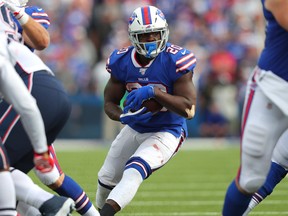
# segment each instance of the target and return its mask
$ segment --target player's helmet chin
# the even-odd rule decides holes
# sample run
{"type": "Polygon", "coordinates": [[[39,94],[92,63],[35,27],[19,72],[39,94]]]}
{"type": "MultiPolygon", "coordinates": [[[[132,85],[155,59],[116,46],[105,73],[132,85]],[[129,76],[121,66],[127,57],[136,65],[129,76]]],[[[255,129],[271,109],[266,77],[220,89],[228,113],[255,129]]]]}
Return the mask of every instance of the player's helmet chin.
{"type": "Polygon", "coordinates": [[[165,49],[168,38],[169,32],[168,25],[166,21],[165,17],[161,10],[153,6],[146,6],[144,7],[140,7],[134,10],[134,11],[129,19],[129,24],[128,28],[129,38],[132,44],[136,49],[139,54],[143,55],[148,58],[154,58],[161,52],[165,49]],[[139,35],[147,33],[151,33],[152,32],[160,32],[161,37],[160,40],[155,41],[151,42],[139,42],[139,35]]]}

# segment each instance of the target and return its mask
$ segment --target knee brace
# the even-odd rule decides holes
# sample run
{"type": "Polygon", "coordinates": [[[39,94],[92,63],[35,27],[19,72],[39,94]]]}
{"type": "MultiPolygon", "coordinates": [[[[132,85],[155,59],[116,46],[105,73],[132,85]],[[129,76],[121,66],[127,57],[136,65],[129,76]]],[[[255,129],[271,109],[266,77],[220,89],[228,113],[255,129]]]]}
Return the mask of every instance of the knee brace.
{"type": "Polygon", "coordinates": [[[139,157],[131,157],[127,162],[125,168],[125,170],[131,168],[133,168],[137,170],[141,175],[143,179],[143,180],[148,178],[152,173],[152,170],[149,164],[141,158],[139,157]]]}

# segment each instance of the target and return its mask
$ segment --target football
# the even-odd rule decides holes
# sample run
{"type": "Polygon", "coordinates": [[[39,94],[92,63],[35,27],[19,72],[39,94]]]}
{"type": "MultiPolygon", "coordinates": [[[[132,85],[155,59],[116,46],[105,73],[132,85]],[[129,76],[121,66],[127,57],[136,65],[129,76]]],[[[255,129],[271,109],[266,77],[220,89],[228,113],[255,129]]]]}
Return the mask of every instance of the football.
{"type": "Polygon", "coordinates": [[[152,99],[154,98],[143,101],[142,106],[142,107],[146,107],[148,111],[153,112],[151,113],[155,114],[160,111],[163,107],[161,104],[154,99],[152,99]]]}
{"type": "MultiPolygon", "coordinates": [[[[144,107],[148,108],[147,109],[147,112],[153,112],[151,113],[155,114],[160,111],[163,107],[163,106],[154,99],[150,98],[152,99],[150,99],[143,101],[142,106],[141,104],[141,108],[144,107]]],[[[124,102],[124,106],[126,106],[126,99],[124,102]]],[[[135,112],[135,110],[130,110],[133,112],[135,112]]]]}

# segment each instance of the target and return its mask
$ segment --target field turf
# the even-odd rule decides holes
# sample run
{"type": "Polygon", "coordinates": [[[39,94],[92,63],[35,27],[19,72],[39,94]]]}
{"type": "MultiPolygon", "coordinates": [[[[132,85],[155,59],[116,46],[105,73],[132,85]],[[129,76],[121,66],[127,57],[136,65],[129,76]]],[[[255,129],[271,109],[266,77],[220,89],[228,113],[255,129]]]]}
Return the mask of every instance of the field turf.
{"type": "MultiPolygon", "coordinates": [[[[151,175],[149,179],[144,182],[133,200],[122,212],[116,215],[135,216],[216,216],[221,216],[221,210],[226,189],[228,185],[235,176],[239,162],[239,150],[236,146],[232,148],[198,149],[182,150],[164,167],[151,175]]],[[[97,183],[97,173],[104,160],[107,150],[106,148],[81,149],[79,152],[62,150],[57,151],[59,161],[65,173],[74,178],[83,188],[94,204],[95,202],[95,194],[97,183]]],[[[273,194],[254,210],[250,215],[266,215],[273,216],[288,215],[288,186],[287,179],[284,179],[276,188],[273,194]]],[[[39,184],[33,173],[29,175],[39,184]]],[[[75,216],[79,214],[74,213],[75,216]]]]}

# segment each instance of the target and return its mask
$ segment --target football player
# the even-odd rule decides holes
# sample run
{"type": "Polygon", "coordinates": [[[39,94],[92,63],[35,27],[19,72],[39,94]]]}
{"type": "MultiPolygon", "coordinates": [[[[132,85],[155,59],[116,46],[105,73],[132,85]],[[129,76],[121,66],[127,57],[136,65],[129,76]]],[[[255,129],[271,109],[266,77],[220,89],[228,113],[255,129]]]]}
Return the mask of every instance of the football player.
{"type": "MultiPolygon", "coordinates": [[[[42,120],[41,114],[38,108],[35,100],[30,94],[25,85],[17,73],[12,65],[15,63],[15,59],[11,56],[10,48],[17,46],[20,52],[21,50],[21,44],[15,42],[8,39],[6,35],[0,31],[0,90],[2,103],[6,102],[11,104],[5,115],[1,120],[1,123],[10,117],[10,113],[15,111],[19,114],[11,123],[15,122],[20,119],[32,145],[34,153],[34,160],[35,169],[41,173],[50,173],[55,166],[53,160],[49,155],[48,148],[46,140],[44,124],[42,120]]],[[[71,198],[59,197],[45,191],[33,183],[29,177],[17,169],[9,169],[9,159],[4,146],[0,139],[0,177],[1,181],[0,188],[0,215],[10,216],[14,216],[17,214],[16,209],[16,198],[39,209],[42,215],[68,215],[74,209],[74,202],[71,198]]]]}
{"type": "Polygon", "coordinates": [[[265,18],[267,22],[265,34],[265,46],[261,53],[256,67],[249,78],[247,85],[245,101],[242,118],[241,151],[241,164],[235,179],[230,185],[227,190],[223,208],[223,216],[242,216],[245,212],[253,195],[264,183],[269,187],[274,187],[283,175],[284,168],[275,163],[271,165],[271,159],[274,159],[283,166],[287,166],[287,147],[283,143],[281,148],[277,143],[288,127],[288,95],[285,90],[288,89],[288,74],[287,69],[288,61],[288,21],[287,17],[288,1],[284,0],[261,0],[263,12],[265,18]]]}
{"type": "MultiPolygon", "coordinates": [[[[36,171],[36,174],[44,184],[48,186],[59,194],[65,196],[70,197],[76,202],[76,209],[79,214],[87,216],[97,216],[99,214],[81,187],[71,178],[64,174],[57,160],[55,151],[51,145],[54,141],[66,122],[70,114],[71,105],[68,97],[61,83],[55,77],[51,71],[44,65],[42,61],[25,58],[24,53],[20,53],[23,55],[17,55],[18,61],[16,65],[16,69],[36,100],[44,120],[49,147],[49,151],[56,165],[53,174],[43,174],[36,171]]],[[[20,1],[18,7],[14,4],[17,1],[8,0],[3,2],[3,8],[2,13],[7,13],[2,16],[7,18],[5,26],[14,32],[10,37],[17,38],[25,43],[31,50],[36,49],[43,49],[49,45],[49,34],[46,29],[49,25],[49,19],[44,10],[38,7],[25,7],[26,1],[20,1]],[[16,22],[13,22],[11,15],[7,9],[11,10],[16,22]]],[[[31,145],[19,121],[14,122],[13,128],[7,128],[11,122],[8,119],[6,124],[0,124],[1,136],[7,148],[8,155],[13,155],[12,165],[26,173],[30,171],[33,167],[31,163],[31,145]],[[21,146],[22,150],[13,148],[16,142],[21,146]],[[6,133],[8,129],[10,132],[6,133]]],[[[4,115],[8,108],[7,104],[3,103],[0,106],[0,115],[4,115]]],[[[25,216],[23,209],[27,209],[29,207],[19,201],[18,210],[25,216]]],[[[32,216],[31,209],[27,215],[32,216]]],[[[35,215],[40,214],[36,210],[35,215]]]]}
{"type": "Polygon", "coordinates": [[[133,46],[115,50],[110,56],[107,62],[107,70],[110,74],[110,78],[105,88],[104,95],[104,108],[106,113],[112,120],[119,121],[125,125],[112,144],[104,163],[98,174],[98,186],[96,194],[96,204],[100,211],[100,216],[111,216],[125,207],[133,198],[142,182],[154,172],[162,167],[176,154],[187,135],[186,119],[192,119],[195,113],[196,93],[193,83],[193,71],[196,65],[196,59],[194,54],[186,49],[168,42],[169,29],[164,14],[157,8],[153,6],[146,6],[135,9],[129,20],[128,29],[129,37],[133,46]],[[148,112],[146,107],[140,108],[143,101],[152,98],[162,105],[163,109],[155,114],[148,112]],[[124,110],[120,109],[120,101],[127,90],[129,92],[124,110]]]}

